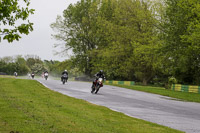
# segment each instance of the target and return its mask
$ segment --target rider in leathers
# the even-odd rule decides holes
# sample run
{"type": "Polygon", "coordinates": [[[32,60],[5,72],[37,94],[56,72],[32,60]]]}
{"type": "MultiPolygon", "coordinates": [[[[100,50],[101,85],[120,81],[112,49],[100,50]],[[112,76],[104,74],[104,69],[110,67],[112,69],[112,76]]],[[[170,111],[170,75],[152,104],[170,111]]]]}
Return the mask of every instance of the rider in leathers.
{"type": "MultiPolygon", "coordinates": [[[[63,81],[63,75],[66,74],[68,76],[68,73],[66,69],[63,73],[62,71],[61,81],[63,81]]],[[[67,76],[67,81],[68,79],[68,78],[67,76]]]]}
{"type": "Polygon", "coordinates": [[[95,84],[99,78],[103,78],[104,81],[105,77],[103,73],[103,70],[100,70],[99,72],[95,74],[95,78],[96,76],[95,80],[94,80],[91,88],[93,89],[95,85],[95,84]]]}

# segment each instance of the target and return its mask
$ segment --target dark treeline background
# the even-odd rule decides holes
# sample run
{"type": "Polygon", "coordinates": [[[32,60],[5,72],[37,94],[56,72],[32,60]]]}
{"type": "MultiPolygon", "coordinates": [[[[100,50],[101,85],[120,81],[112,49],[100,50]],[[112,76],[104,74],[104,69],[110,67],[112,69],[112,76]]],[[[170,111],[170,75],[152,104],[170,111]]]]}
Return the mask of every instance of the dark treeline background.
{"type": "MultiPolygon", "coordinates": [[[[72,53],[71,58],[63,62],[51,61],[45,61],[41,64],[39,60],[36,61],[35,65],[28,66],[28,59],[25,59],[27,66],[27,70],[34,70],[34,66],[40,64],[42,70],[47,68],[54,73],[58,73],[66,67],[72,74],[77,76],[81,73],[91,77],[100,70],[104,70],[107,79],[114,80],[127,80],[140,82],[144,85],[149,84],[165,85],[171,81],[176,81],[183,84],[200,84],[200,0],[80,0],[80,1],[67,7],[63,12],[63,16],[58,16],[55,22],[50,25],[55,32],[53,37],[62,43],[54,45],[56,46],[65,46],[61,53],[67,53],[69,49],[72,53]]],[[[13,64],[9,65],[17,65],[18,60],[13,64]]],[[[26,67],[22,65],[21,67],[26,67]]]]}

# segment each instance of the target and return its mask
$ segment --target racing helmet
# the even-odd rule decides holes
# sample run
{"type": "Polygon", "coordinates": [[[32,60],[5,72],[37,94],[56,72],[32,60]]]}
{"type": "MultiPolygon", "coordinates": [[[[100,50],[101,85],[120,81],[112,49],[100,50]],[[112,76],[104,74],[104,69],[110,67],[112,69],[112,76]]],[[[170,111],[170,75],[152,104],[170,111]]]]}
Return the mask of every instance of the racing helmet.
{"type": "Polygon", "coordinates": [[[100,70],[100,74],[103,74],[103,70],[100,70]]]}

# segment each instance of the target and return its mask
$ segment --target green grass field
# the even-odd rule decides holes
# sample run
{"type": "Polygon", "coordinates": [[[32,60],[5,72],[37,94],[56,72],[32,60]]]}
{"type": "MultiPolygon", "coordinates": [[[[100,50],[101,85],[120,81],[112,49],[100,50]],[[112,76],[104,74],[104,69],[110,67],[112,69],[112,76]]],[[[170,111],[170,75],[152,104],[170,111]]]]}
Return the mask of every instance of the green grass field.
{"type": "Polygon", "coordinates": [[[135,90],[151,93],[157,94],[170,97],[173,99],[174,98],[176,98],[176,100],[179,100],[192,102],[196,102],[200,103],[200,94],[196,93],[182,92],[175,91],[162,88],[163,87],[158,87],[144,86],[140,86],[134,85],[134,86],[118,85],[108,84],[106,85],[111,85],[125,88],[135,90]]]}
{"type": "Polygon", "coordinates": [[[15,133],[19,132],[20,133],[179,133],[180,131],[141,120],[130,117],[118,112],[115,112],[105,107],[95,105],[79,99],[72,98],[50,90],[34,80],[30,80],[9,78],[4,78],[0,77],[0,133],[8,133],[12,132],[15,133]]]}

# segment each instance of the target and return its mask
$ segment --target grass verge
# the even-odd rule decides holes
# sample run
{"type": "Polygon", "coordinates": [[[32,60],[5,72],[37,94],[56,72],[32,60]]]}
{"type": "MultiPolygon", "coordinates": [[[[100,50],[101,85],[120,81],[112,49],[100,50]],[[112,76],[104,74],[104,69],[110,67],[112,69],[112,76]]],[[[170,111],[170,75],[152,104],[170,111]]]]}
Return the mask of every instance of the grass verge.
{"type": "Polygon", "coordinates": [[[106,133],[170,133],[179,133],[179,131],[152,123],[130,117],[118,112],[115,112],[105,107],[95,105],[79,99],[72,98],[50,90],[34,80],[30,80],[9,78],[0,78],[0,133],[17,132],[22,132],[27,133],[31,132],[44,133],[106,133]]]}
{"type": "Polygon", "coordinates": [[[163,87],[158,87],[144,86],[140,86],[134,85],[134,86],[118,85],[108,84],[106,85],[118,86],[116,87],[121,87],[134,90],[146,92],[150,93],[157,94],[170,97],[173,98],[175,98],[179,100],[191,102],[196,102],[200,103],[200,94],[195,93],[183,92],[176,91],[164,89],[163,87]]]}

